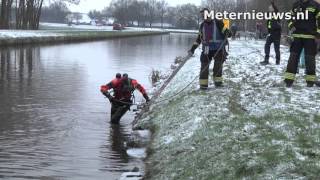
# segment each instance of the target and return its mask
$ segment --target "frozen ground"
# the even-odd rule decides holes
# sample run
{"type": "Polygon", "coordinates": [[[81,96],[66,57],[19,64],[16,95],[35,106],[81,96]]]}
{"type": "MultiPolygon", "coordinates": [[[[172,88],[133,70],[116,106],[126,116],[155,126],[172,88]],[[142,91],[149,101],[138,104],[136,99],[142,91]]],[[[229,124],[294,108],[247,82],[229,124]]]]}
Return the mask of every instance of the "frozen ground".
{"type": "MultiPolygon", "coordinates": [[[[147,161],[147,178],[159,180],[172,179],[301,179],[320,179],[320,88],[307,88],[303,78],[304,69],[301,69],[294,87],[290,89],[284,88],[283,77],[289,54],[287,47],[281,47],[282,62],[280,66],[276,66],[274,58],[271,58],[271,65],[260,67],[259,62],[263,60],[263,50],[264,42],[258,41],[231,41],[229,56],[224,68],[225,87],[217,89],[212,84],[209,91],[200,91],[197,80],[181,94],[175,97],[169,102],[154,105],[147,117],[139,121],[138,126],[151,129],[155,134],[150,149],[150,155],[147,161]]],[[[199,49],[193,58],[189,60],[173,80],[160,99],[169,97],[184,87],[198,75],[200,66],[199,57],[201,53],[199,49]]],[[[317,70],[319,74],[320,67],[317,70]]]]}
{"type": "MultiPolygon", "coordinates": [[[[51,29],[58,30],[56,29],[65,30],[91,30],[108,31],[113,31],[113,26],[104,26],[86,25],[74,25],[74,24],[70,26],[66,24],[52,23],[41,23],[41,28],[44,29],[51,29]]],[[[123,30],[124,31],[161,31],[164,29],[156,28],[146,28],[132,27],[128,27],[123,30]]]]}
{"type": "MultiPolygon", "coordinates": [[[[32,38],[51,37],[64,36],[68,35],[72,35],[79,32],[120,32],[118,31],[114,31],[112,30],[112,26],[94,26],[86,25],[68,26],[67,24],[47,23],[41,23],[41,30],[0,30],[0,40],[4,39],[4,40],[8,39],[25,38],[32,38]]],[[[158,32],[167,31],[161,29],[155,28],[127,28],[121,32],[158,32]]]]}
{"type": "MultiPolygon", "coordinates": [[[[103,26],[85,25],[74,25],[68,26],[67,24],[51,23],[41,23],[41,28],[44,29],[56,29],[75,30],[93,30],[108,31],[112,31],[114,27],[110,26],[103,26]]],[[[198,31],[197,30],[193,30],[175,29],[169,29],[163,28],[165,29],[157,28],[150,28],[132,27],[127,27],[124,31],[165,31],[181,33],[198,33],[198,31]]]]}
{"type": "Polygon", "coordinates": [[[85,25],[73,25],[69,26],[68,24],[54,23],[41,23],[40,26],[41,29],[63,29],[70,30],[74,29],[87,30],[99,30],[108,31],[112,31],[113,27],[111,26],[101,26],[85,25]]]}
{"type": "Polygon", "coordinates": [[[46,31],[36,31],[18,30],[0,30],[0,39],[14,38],[18,38],[35,37],[50,37],[61,36],[65,35],[63,33],[46,31]]]}

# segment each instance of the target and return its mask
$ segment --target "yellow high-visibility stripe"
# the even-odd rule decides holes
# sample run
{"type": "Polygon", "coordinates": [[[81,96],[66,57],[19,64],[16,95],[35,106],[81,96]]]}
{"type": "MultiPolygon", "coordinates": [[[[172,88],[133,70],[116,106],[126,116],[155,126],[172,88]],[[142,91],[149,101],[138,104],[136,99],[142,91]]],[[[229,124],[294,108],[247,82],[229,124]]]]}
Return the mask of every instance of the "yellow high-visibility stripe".
{"type": "Polygon", "coordinates": [[[223,19],[224,27],[226,28],[230,28],[230,20],[228,19],[223,19]]]}
{"type": "Polygon", "coordinates": [[[317,18],[319,18],[320,16],[320,12],[319,12],[316,17],[317,18]]]}
{"type": "Polygon", "coordinates": [[[223,26],[222,33],[226,33],[225,32],[227,29],[228,28],[224,27],[223,26]]]}
{"type": "Polygon", "coordinates": [[[284,76],[285,79],[290,80],[295,80],[295,76],[297,76],[295,74],[286,72],[284,76]]]}
{"type": "Polygon", "coordinates": [[[272,24],[270,19],[268,23],[268,28],[271,29],[272,28],[272,24]]]}
{"type": "Polygon", "coordinates": [[[295,38],[311,39],[315,39],[315,36],[313,35],[299,34],[293,34],[291,35],[295,38]]]}
{"type": "Polygon", "coordinates": [[[200,79],[199,84],[200,82],[200,85],[208,86],[209,81],[207,80],[209,79],[200,79]]]}
{"type": "Polygon", "coordinates": [[[317,33],[320,33],[320,29],[317,29],[317,33]]]}
{"type": "Polygon", "coordinates": [[[314,75],[306,75],[305,78],[305,80],[311,82],[315,82],[316,80],[316,76],[314,75]]]}
{"type": "Polygon", "coordinates": [[[193,45],[199,45],[199,43],[195,42],[194,41],[193,45]]]}
{"type": "Polygon", "coordinates": [[[223,82],[223,77],[214,77],[214,81],[217,82],[223,82]]]}
{"type": "Polygon", "coordinates": [[[293,22],[289,22],[288,25],[288,26],[290,29],[293,24],[293,22]]]}
{"type": "Polygon", "coordinates": [[[316,10],[316,9],[312,7],[308,7],[307,10],[307,11],[311,12],[315,12],[316,10]]]}

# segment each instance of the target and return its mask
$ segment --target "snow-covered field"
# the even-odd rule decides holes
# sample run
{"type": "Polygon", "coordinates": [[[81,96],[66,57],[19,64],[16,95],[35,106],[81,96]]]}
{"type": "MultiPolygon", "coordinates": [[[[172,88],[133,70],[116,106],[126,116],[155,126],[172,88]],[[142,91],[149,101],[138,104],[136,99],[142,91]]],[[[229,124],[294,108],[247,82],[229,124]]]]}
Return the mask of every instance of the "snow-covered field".
{"type": "MultiPolygon", "coordinates": [[[[41,23],[40,30],[0,30],[0,40],[4,40],[20,38],[32,38],[51,37],[64,36],[73,35],[74,33],[83,32],[119,32],[121,31],[117,31],[113,31],[113,27],[111,26],[102,26],[80,25],[76,25],[68,26],[67,24],[49,23],[41,23]]],[[[120,32],[123,32],[166,32],[167,31],[162,29],[156,28],[126,28],[126,29],[120,32]]]]}
{"type": "MultiPolygon", "coordinates": [[[[47,29],[52,29],[77,30],[91,30],[108,31],[113,31],[113,26],[104,26],[86,25],[74,25],[68,26],[67,24],[51,23],[41,23],[42,28],[47,29]]],[[[146,28],[132,27],[128,27],[123,30],[124,31],[163,31],[163,29],[157,28],[146,28]]]]}
{"type": "Polygon", "coordinates": [[[48,37],[63,36],[64,34],[62,33],[46,31],[35,31],[17,30],[0,30],[0,39],[13,38],[18,38],[35,37],[48,37]]]}
{"type": "MultiPolygon", "coordinates": [[[[80,30],[92,30],[109,31],[113,31],[113,27],[111,26],[103,26],[85,25],[74,25],[68,26],[67,24],[51,23],[41,23],[42,28],[47,29],[60,29],[71,30],[75,29],[80,30]]],[[[151,28],[133,27],[128,27],[122,31],[165,31],[183,33],[196,33],[199,31],[195,30],[191,30],[177,29],[169,29],[163,28],[165,29],[157,28],[151,28]]]]}
{"type": "MultiPolygon", "coordinates": [[[[303,78],[305,70],[301,69],[294,87],[289,89],[283,84],[283,77],[289,54],[288,47],[281,46],[282,61],[280,66],[276,66],[273,54],[271,60],[272,65],[262,66],[258,63],[263,60],[263,53],[264,41],[245,41],[230,41],[230,52],[224,68],[225,87],[217,89],[211,84],[210,90],[206,91],[199,90],[197,79],[183,93],[176,96],[169,102],[154,105],[147,117],[139,121],[138,126],[151,129],[154,133],[154,139],[151,146],[151,153],[148,159],[148,179],[170,179],[307,179],[320,179],[320,88],[307,88],[303,78]]],[[[159,99],[169,98],[197,77],[200,67],[199,57],[201,53],[199,49],[177,75],[159,99]]],[[[316,70],[320,74],[320,66],[316,70]]]]}
{"type": "Polygon", "coordinates": [[[113,27],[111,26],[103,26],[85,25],[74,25],[74,24],[70,26],[68,24],[54,23],[41,23],[40,26],[41,28],[48,29],[61,29],[70,30],[74,29],[83,30],[97,30],[108,31],[112,31],[113,29],[113,27]]]}
{"type": "Polygon", "coordinates": [[[170,32],[159,30],[150,30],[146,29],[142,30],[128,30],[120,31],[102,30],[80,29],[70,29],[56,28],[58,29],[37,30],[39,31],[29,30],[0,30],[0,46],[9,45],[26,44],[55,43],[60,42],[85,41],[89,41],[105,39],[111,38],[130,37],[153,35],[167,34],[170,32]]]}

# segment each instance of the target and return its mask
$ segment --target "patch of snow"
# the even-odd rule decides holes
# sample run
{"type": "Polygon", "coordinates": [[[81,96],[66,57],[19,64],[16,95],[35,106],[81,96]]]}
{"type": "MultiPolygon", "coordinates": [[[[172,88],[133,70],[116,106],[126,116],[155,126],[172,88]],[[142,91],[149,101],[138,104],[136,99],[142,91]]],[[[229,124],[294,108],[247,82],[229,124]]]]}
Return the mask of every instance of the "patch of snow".
{"type": "Polygon", "coordinates": [[[102,26],[86,25],[78,25],[72,24],[70,27],[68,24],[54,23],[40,23],[40,25],[48,27],[51,27],[64,30],[68,29],[73,30],[71,29],[86,30],[91,30],[108,31],[113,31],[113,26],[102,26]]]}
{"type": "Polygon", "coordinates": [[[151,136],[151,132],[148,130],[139,130],[132,132],[137,136],[141,138],[149,139],[151,136]]]}
{"type": "Polygon", "coordinates": [[[162,137],[162,140],[164,144],[169,144],[174,141],[174,137],[170,136],[166,136],[162,137]]]}
{"type": "Polygon", "coordinates": [[[38,31],[20,30],[0,30],[0,39],[5,38],[17,38],[34,37],[49,37],[62,36],[65,34],[53,32],[47,31],[38,31]]]}
{"type": "Polygon", "coordinates": [[[243,129],[244,129],[245,132],[250,132],[256,128],[256,125],[249,123],[250,124],[246,124],[243,129]]]}
{"type": "Polygon", "coordinates": [[[120,180],[142,180],[143,178],[141,173],[139,172],[125,172],[127,173],[123,173],[120,178],[120,180]]]}
{"type": "Polygon", "coordinates": [[[127,152],[128,155],[132,157],[142,159],[146,157],[146,149],[144,148],[131,148],[133,149],[128,149],[127,152]]]}

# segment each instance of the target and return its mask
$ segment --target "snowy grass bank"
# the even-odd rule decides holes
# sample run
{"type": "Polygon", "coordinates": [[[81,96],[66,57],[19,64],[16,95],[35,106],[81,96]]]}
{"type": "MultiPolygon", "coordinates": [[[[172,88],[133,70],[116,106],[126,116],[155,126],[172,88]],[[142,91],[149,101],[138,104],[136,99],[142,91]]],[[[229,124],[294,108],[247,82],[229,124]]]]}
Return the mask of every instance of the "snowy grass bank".
{"type": "Polygon", "coordinates": [[[12,30],[0,30],[0,46],[5,45],[17,45],[37,43],[49,43],[66,42],[83,41],[87,41],[105,39],[115,38],[130,37],[142,36],[153,35],[167,34],[169,32],[163,31],[105,31],[83,30],[46,30],[34,31],[12,30]]]}
{"type": "MultiPolygon", "coordinates": [[[[209,179],[320,179],[320,88],[307,88],[303,78],[304,69],[300,69],[298,80],[292,89],[287,89],[283,84],[283,75],[289,54],[287,47],[281,46],[282,61],[280,66],[272,65],[260,67],[259,62],[264,59],[261,53],[265,42],[257,41],[230,41],[230,47],[229,58],[225,64],[225,87],[217,89],[211,84],[212,88],[208,91],[200,91],[197,80],[180,95],[175,97],[169,102],[153,105],[147,117],[139,121],[135,128],[151,129],[153,133],[153,138],[149,151],[149,156],[147,160],[147,179],[163,180],[168,179],[209,179]]],[[[189,60],[169,85],[160,98],[168,98],[184,87],[198,75],[200,66],[199,57],[201,52],[197,51],[194,58],[189,60]]],[[[270,61],[275,64],[273,57],[270,61]]],[[[316,70],[319,74],[320,67],[316,70]]]]}

